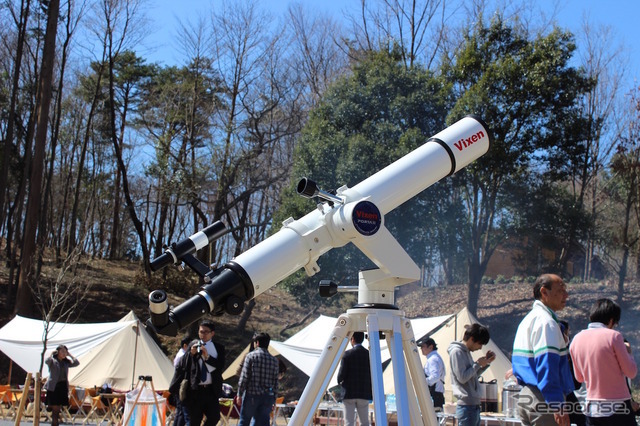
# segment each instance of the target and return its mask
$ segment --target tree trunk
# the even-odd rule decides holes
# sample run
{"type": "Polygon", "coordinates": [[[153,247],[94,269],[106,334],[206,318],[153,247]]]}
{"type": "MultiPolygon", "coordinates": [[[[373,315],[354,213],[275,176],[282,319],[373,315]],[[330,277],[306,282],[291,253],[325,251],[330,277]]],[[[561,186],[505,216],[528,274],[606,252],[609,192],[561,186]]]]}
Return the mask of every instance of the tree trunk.
{"type": "Polygon", "coordinates": [[[636,251],[636,280],[640,281],[640,246],[636,251]]]}
{"type": "Polygon", "coordinates": [[[115,57],[109,53],[109,89],[110,111],[111,136],[117,165],[120,171],[122,180],[122,188],[125,199],[128,212],[139,238],[143,260],[143,266],[146,277],[151,278],[150,260],[149,249],[147,243],[143,225],[137,215],[135,208],[135,204],[131,197],[126,166],[124,162],[122,152],[116,131],[115,108],[114,68],[115,57]]]}
{"type": "MultiPolygon", "coordinates": [[[[50,151],[50,157],[45,189],[45,193],[43,199],[43,212],[39,226],[38,245],[43,247],[47,234],[47,228],[54,232],[54,218],[47,213],[48,206],[50,202],[50,197],[52,192],[51,187],[54,177],[56,158],[56,151],[62,117],[62,111],[64,79],[68,54],[68,47],[70,43],[72,34],[71,21],[72,2],[67,2],[66,25],[66,32],[62,50],[62,54],[60,62],[60,74],[57,88],[57,92],[54,124],[54,128],[52,134],[50,151]]],[[[60,210],[64,213],[64,208],[60,210]]]]}
{"type": "Polygon", "coordinates": [[[623,254],[622,261],[620,269],[618,276],[617,297],[617,301],[618,305],[622,305],[622,303],[624,292],[624,282],[626,278],[629,254],[629,247],[625,243],[623,250],[623,254]]]}
{"type": "Polygon", "coordinates": [[[248,321],[256,304],[255,297],[246,304],[244,309],[241,315],[241,317],[236,328],[236,330],[240,332],[245,330],[248,321]]]}
{"type": "Polygon", "coordinates": [[[116,168],[116,175],[114,183],[114,206],[112,214],[112,218],[111,235],[109,257],[112,260],[118,259],[121,253],[120,246],[120,227],[121,229],[120,221],[121,199],[120,189],[121,185],[121,173],[119,168],[116,168]]]}
{"type": "Polygon", "coordinates": [[[44,154],[46,145],[53,73],[59,6],[59,0],[53,0],[49,2],[47,23],[38,92],[39,96],[37,119],[37,125],[34,144],[34,153],[30,183],[29,197],[27,207],[23,247],[21,255],[21,270],[14,313],[27,316],[34,314],[31,290],[29,286],[31,281],[37,279],[33,274],[34,261],[36,250],[36,231],[40,210],[44,161],[44,154]]]}
{"type": "Polygon", "coordinates": [[[84,169],[86,154],[89,141],[91,136],[92,126],[92,120],[96,110],[101,89],[101,84],[104,68],[104,52],[103,55],[103,60],[100,64],[97,74],[95,91],[87,118],[86,128],[82,144],[78,166],[73,202],[69,224],[69,229],[67,237],[66,249],[69,253],[75,248],[76,242],[76,225],[81,194],[82,180],[84,169]]]}
{"type": "Polygon", "coordinates": [[[628,190],[626,199],[624,224],[622,232],[622,245],[623,253],[621,265],[618,276],[617,303],[622,306],[622,302],[624,293],[624,282],[626,278],[628,265],[628,261],[631,244],[629,236],[629,229],[631,218],[631,214],[634,203],[635,179],[632,179],[631,184],[628,190]]]}
{"type": "Polygon", "coordinates": [[[467,308],[469,312],[473,315],[477,317],[478,301],[479,297],[482,278],[484,272],[484,268],[482,268],[478,262],[472,262],[469,268],[469,284],[467,302],[467,308]]]}
{"type": "MultiPolygon", "coordinates": [[[[8,173],[13,143],[17,100],[19,91],[20,81],[20,72],[25,41],[25,36],[30,8],[30,0],[23,0],[21,4],[20,18],[18,25],[18,35],[12,83],[11,96],[7,122],[6,138],[2,150],[2,165],[0,173],[0,228],[5,222],[5,198],[7,191],[8,173]]],[[[7,222],[7,231],[11,225],[7,222]]]]}

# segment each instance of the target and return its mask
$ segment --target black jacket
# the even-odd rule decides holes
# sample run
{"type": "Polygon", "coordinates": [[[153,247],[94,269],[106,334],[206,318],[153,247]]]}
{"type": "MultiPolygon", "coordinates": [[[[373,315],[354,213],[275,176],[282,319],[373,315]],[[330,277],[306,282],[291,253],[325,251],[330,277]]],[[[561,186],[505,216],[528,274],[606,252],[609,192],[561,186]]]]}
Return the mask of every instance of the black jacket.
{"type": "MultiPolygon", "coordinates": [[[[175,370],[169,389],[171,394],[177,395],[179,390],[181,381],[185,378],[188,378],[192,389],[197,389],[200,382],[200,354],[191,355],[191,347],[198,341],[196,340],[189,344],[184,355],[175,370]]],[[[212,384],[218,397],[223,397],[222,386],[223,381],[222,374],[225,364],[225,347],[219,343],[212,342],[217,352],[217,358],[211,356],[204,362],[216,368],[211,372],[212,384]]]]}
{"type": "Polygon", "coordinates": [[[344,387],[345,391],[344,399],[361,399],[372,400],[372,393],[371,378],[369,354],[368,350],[360,345],[357,345],[344,353],[338,374],[337,381],[344,387]]]}

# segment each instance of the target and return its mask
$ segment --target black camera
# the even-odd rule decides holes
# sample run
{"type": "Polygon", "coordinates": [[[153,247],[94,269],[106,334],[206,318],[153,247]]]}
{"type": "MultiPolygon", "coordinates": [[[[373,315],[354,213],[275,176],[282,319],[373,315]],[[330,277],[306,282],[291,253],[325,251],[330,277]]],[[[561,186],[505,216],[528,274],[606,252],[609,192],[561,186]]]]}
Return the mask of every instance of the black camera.
{"type": "Polygon", "coordinates": [[[195,347],[198,354],[202,353],[201,352],[201,349],[203,345],[203,343],[202,342],[198,342],[196,343],[195,343],[193,347],[195,347]]]}

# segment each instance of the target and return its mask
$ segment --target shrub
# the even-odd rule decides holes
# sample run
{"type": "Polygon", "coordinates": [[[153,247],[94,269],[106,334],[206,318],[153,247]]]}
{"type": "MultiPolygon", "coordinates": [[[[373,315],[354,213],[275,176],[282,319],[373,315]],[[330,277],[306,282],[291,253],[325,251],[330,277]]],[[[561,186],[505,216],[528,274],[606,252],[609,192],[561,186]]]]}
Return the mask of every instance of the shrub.
{"type": "Polygon", "coordinates": [[[150,291],[157,290],[163,290],[168,293],[181,297],[188,298],[192,296],[197,286],[197,281],[198,277],[190,270],[181,272],[175,268],[170,267],[166,269],[166,278],[163,278],[163,272],[156,272],[149,278],[142,272],[136,275],[135,280],[135,284],[143,287],[150,291]]]}
{"type": "Polygon", "coordinates": [[[494,280],[491,277],[485,276],[484,275],[481,281],[484,284],[494,284],[494,280]]]}

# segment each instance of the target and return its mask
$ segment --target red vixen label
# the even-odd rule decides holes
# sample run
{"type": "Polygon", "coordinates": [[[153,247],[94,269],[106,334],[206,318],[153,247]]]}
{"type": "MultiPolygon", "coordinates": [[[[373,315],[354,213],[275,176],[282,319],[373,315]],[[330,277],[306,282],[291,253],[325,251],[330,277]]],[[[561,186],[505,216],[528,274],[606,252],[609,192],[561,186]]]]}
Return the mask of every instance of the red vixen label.
{"type": "Polygon", "coordinates": [[[352,222],[356,230],[361,234],[367,236],[374,235],[380,228],[382,221],[382,216],[378,208],[372,203],[368,201],[361,201],[356,204],[352,213],[352,222]]]}
{"type": "Polygon", "coordinates": [[[361,211],[357,211],[355,212],[358,219],[365,219],[374,220],[378,220],[379,218],[378,214],[361,211]]]}
{"type": "Polygon", "coordinates": [[[480,141],[483,137],[484,139],[485,135],[483,131],[480,131],[468,138],[462,138],[458,141],[453,144],[459,151],[461,151],[474,143],[480,141]]]}

